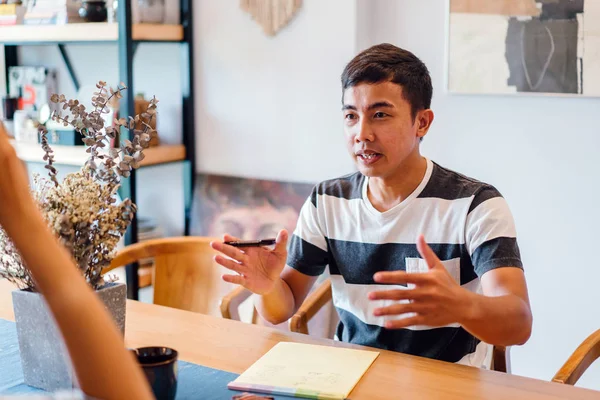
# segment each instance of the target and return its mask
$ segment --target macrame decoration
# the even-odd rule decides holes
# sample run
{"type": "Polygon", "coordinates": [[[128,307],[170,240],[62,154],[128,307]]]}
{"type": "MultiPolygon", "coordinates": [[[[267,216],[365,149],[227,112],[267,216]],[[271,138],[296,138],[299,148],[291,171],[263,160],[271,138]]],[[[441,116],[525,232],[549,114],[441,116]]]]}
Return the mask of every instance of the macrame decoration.
{"type": "Polygon", "coordinates": [[[250,14],[254,20],[258,22],[268,36],[273,36],[277,33],[290,22],[302,5],[302,0],[240,0],[240,5],[241,9],[250,14]]]}

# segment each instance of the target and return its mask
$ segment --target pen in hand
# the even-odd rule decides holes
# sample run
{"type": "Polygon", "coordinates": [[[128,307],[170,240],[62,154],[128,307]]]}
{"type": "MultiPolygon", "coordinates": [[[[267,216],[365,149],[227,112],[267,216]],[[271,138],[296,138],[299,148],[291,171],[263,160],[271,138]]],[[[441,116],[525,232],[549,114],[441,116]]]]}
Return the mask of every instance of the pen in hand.
{"type": "Polygon", "coordinates": [[[276,240],[275,238],[271,238],[269,239],[256,240],[244,241],[225,241],[224,244],[236,247],[254,247],[267,246],[276,244],[276,240]]]}

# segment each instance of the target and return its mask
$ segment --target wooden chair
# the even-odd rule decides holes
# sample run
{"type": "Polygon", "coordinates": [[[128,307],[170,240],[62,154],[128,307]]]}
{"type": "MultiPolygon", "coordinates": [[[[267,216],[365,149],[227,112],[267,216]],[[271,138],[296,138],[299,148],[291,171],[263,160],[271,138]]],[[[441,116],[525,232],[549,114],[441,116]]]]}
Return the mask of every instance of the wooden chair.
{"type": "MultiPolygon", "coordinates": [[[[315,290],[308,296],[298,310],[289,321],[289,329],[293,332],[309,334],[308,325],[309,321],[317,314],[322,307],[332,300],[331,280],[327,279],[315,290]]],[[[510,348],[499,346],[494,346],[492,355],[491,366],[492,370],[500,372],[510,373],[510,348]]],[[[238,288],[236,293],[232,293],[224,299],[221,304],[222,316],[226,318],[231,318],[231,308],[238,307],[240,302],[236,301],[235,296],[244,292],[245,288],[238,288]]],[[[246,296],[243,301],[249,296],[246,296]]]]}
{"type": "Polygon", "coordinates": [[[511,374],[510,351],[510,347],[500,346],[493,346],[492,352],[491,367],[490,365],[491,370],[501,372],[507,373],[511,374]]]}
{"type": "MultiPolygon", "coordinates": [[[[312,290],[302,307],[311,301],[322,302],[318,304],[318,307],[314,307],[314,313],[307,319],[304,333],[308,333],[308,325],[310,321],[313,325],[313,330],[312,334],[318,337],[329,338],[333,336],[333,323],[338,315],[334,312],[329,313],[323,308],[331,298],[326,299],[326,292],[331,287],[328,279],[312,290]]],[[[239,311],[240,305],[248,299],[253,293],[241,286],[239,286],[222,298],[220,306],[221,316],[228,319],[241,320],[239,311]]],[[[274,326],[261,319],[255,307],[252,307],[251,323],[270,326],[274,326]]],[[[287,324],[276,325],[275,327],[282,329],[289,329],[293,332],[291,318],[287,324]]]]}
{"type": "Polygon", "coordinates": [[[112,269],[150,258],[154,259],[153,285],[154,289],[154,304],[212,315],[219,316],[219,302],[222,296],[232,290],[236,286],[225,282],[221,278],[223,268],[214,261],[212,257],[216,254],[209,244],[212,238],[202,237],[176,237],[151,240],[127,246],[117,253],[110,266],[102,272],[107,273],[112,269]]]}
{"type": "Polygon", "coordinates": [[[575,384],[583,374],[596,359],[600,358],[600,330],[597,330],[583,341],[555,375],[552,380],[554,382],[571,385],[575,384]]]}
{"type": "MultiPolygon", "coordinates": [[[[239,308],[241,304],[249,298],[253,293],[242,286],[239,286],[236,288],[221,299],[220,304],[220,310],[222,318],[237,320],[241,320],[239,312],[239,308]]],[[[253,308],[251,320],[252,324],[256,324],[258,320],[258,314],[255,308],[253,308]]]]}

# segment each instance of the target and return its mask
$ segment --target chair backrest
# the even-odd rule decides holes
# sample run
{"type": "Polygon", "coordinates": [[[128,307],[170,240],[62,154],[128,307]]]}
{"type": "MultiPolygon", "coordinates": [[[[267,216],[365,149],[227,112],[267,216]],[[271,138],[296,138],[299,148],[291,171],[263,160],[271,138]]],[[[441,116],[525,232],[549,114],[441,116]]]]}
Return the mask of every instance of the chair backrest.
{"type": "Polygon", "coordinates": [[[220,316],[219,303],[222,297],[233,289],[234,285],[224,282],[221,278],[224,268],[217,264],[213,258],[216,253],[209,244],[213,238],[201,237],[176,237],[151,240],[127,246],[117,253],[110,266],[103,271],[105,273],[113,269],[146,259],[154,259],[153,285],[154,293],[154,304],[160,305],[217,316],[220,316]]]}
{"type": "Polygon", "coordinates": [[[582,342],[552,379],[552,381],[560,383],[574,385],[583,374],[596,359],[600,358],[600,330],[597,330],[582,342]]]}

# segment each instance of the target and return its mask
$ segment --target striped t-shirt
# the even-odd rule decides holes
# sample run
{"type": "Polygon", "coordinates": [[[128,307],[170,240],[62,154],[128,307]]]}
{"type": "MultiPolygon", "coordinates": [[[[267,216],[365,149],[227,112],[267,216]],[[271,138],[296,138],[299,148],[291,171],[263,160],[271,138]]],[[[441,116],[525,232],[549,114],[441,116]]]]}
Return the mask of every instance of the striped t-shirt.
{"type": "Polygon", "coordinates": [[[340,318],[336,337],[342,341],[452,362],[458,362],[481,367],[485,363],[487,347],[458,324],[441,327],[417,326],[395,330],[384,328],[384,321],[405,316],[373,316],[373,309],[395,303],[389,300],[373,301],[368,299],[368,293],[375,290],[406,289],[404,286],[374,284],[373,276],[376,271],[390,271],[425,272],[428,268],[416,249],[416,239],[421,233],[451,275],[462,287],[481,294],[480,276],[495,268],[509,266],[522,268],[513,219],[506,201],[494,187],[449,170],[427,159],[427,168],[424,178],[414,192],[399,204],[384,212],[376,211],[367,197],[368,178],[358,173],[318,184],[302,208],[297,226],[289,244],[288,265],[304,274],[315,276],[322,274],[328,266],[331,277],[333,301],[340,318]]]}

